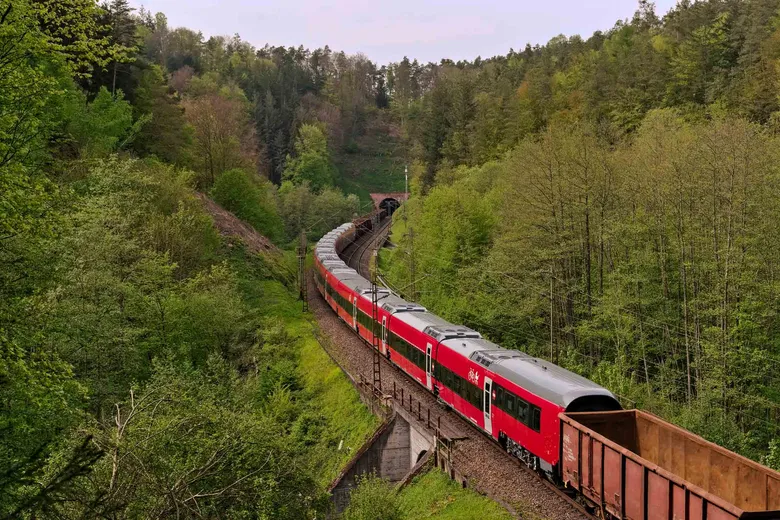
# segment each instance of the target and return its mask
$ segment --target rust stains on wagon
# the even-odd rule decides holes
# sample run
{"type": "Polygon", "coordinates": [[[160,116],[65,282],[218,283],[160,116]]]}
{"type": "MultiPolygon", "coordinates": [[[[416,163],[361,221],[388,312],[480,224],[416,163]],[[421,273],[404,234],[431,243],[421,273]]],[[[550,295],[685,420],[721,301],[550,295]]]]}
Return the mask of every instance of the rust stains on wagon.
{"type": "Polygon", "coordinates": [[[561,413],[562,459],[562,476],[566,485],[579,491],[606,516],[629,520],[693,520],[780,519],[780,473],[745,458],[646,412],[637,409],[610,412],[561,413]]]}

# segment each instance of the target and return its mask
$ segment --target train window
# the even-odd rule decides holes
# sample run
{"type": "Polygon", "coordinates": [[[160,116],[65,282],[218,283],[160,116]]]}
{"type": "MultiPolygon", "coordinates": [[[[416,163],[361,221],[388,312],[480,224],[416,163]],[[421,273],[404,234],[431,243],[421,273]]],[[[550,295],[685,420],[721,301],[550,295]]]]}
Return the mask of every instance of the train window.
{"type": "Polygon", "coordinates": [[[518,398],[517,403],[517,417],[519,421],[525,424],[528,424],[528,410],[529,406],[527,402],[522,399],[518,398]]]}
{"type": "Polygon", "coordinates": [[[540,432],[540,419],[541,411],[538,407],[533,407],[533,413],[531,427],[534,431],[540,432]]]}
{"type": "Polygon", "coordinates": [[[505,396],[506,408],[506,412],[513,416],[515,415],[515,396],[508,392],[507,392],[505,396]]]}
{"type": "Polygon", "coordinates": [[[496,394],[495,402],[496,406],[500,407],[501,409],[503,406],[503,401],[504,391],[502,387],[497,385],[493,385],[495,386],[496,394]]]}

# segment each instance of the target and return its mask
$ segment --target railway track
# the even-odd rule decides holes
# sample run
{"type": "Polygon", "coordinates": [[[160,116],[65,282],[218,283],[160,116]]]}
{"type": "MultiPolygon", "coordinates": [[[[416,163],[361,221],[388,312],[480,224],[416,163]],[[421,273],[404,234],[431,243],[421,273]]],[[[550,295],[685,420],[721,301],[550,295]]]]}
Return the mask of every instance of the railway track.
{"type": "MultiPolygon", "coordinates": [[[[452,450],[457,469],[468,478],[470,486],[518,511],[520,518],[547,518],[551,520],[561,520],[594,518],[577,502],[561,490],[508,454],[492,439],[458,414],[449,411],[416,381],[382,357],[382,383],[384,388],[404,388],[407,394],[414,394],[414,399],[431,409],[439,408],[442,412],[442,427],[460,439],[452,450]]],[[[315,287],[310,290],[310,305],[320,324],[320,329],[331,339],[330,352],[353,377],[357,378],[359,374],[370,378],[373,359],[372,349],[335,315],[321,297],[315,287]]],[[[366,278],[370,277],[369,268],[370,258],[380,235],[386,232],[391,222],[389,218],[384,220],[374,233],[366,234],[345,248],[341,253],[342,259],[366,278]]]]}
{"type": "Polygon", "coordinates": [[[370,259],[375,247],[378,238],[383,236],[389,228],[392,222],[392,218],[386,217],[380,221],[378,228],[373,233],[367,233],[345,248],[340,255],[347,265],[357,271],[360,275],[369,280],[371,276],[370,269],[370,259]]]}

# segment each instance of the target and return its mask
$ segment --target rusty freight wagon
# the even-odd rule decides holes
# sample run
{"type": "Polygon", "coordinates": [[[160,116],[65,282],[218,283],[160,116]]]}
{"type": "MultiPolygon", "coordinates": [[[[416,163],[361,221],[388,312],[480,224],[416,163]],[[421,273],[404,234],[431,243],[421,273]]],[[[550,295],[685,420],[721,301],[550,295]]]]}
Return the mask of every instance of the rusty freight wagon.
{"type": "Polygon", "coordinates": [[[594,504],[603,517],[636,520],[699,520],[780,519],[780,473],[747,459],[648,413],[636,409],[610,412],[564,413],[560,414],[562,433],[562,476],[567,487],[574,488],[594,504]]]}

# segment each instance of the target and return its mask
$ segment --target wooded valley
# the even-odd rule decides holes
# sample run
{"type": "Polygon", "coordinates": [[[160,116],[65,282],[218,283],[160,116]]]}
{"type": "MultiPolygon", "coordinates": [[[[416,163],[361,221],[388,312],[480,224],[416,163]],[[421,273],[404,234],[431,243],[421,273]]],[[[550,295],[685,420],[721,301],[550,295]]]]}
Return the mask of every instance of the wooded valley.
{"type": "MultiPolygon", "coordinates": [[[[239,37],[205,37],[196,29],[170,27],[164,14],[131,9],[126,0],[0,0],[0,518],[157,518],[161,517],[320,518],[327,509],[326,486],[377,423],[316,343],[310,318],[299,312],[293,249],[302,233],[312,240],[369,209],[369,191],[403,191],[403,164],[409,163],[412,198],[394,215],[393,249],[383,251],[381,265],[396,286],[442,316],[481,331],[492,340],[552,360],[607,387],[629,404],[644,408],[756,460],[780,467],[780,0],[683,0],[663,18],[644,0],[633,18],[585,38],[570,35],[487,59],[422,63],[411,58],[384,65],[334,50],[251,45],[239,37]],[[263,253],[219,232],[201,197],[208,196],[271,240],[263,253]]],[[[370,494],[384,492],[370,481],[350,519],[375,506],[370,494]]]]}

